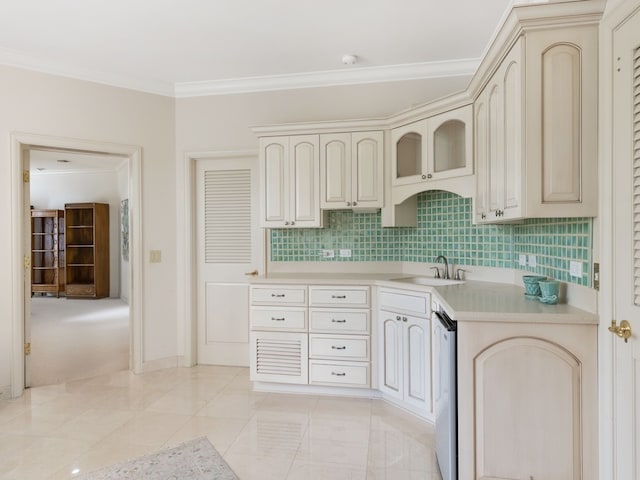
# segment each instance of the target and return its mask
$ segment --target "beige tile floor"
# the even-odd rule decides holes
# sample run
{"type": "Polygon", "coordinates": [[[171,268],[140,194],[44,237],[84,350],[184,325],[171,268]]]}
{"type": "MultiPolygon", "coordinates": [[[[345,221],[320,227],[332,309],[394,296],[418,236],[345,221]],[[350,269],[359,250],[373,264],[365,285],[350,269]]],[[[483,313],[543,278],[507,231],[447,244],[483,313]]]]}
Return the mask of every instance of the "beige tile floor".
{"type": "Polygon", "coordinates": [[[259,393],[251,391],[247,368],[199,366],[190,369],[180,368],[152,372],[137,376],[127,371],[49,386],[28,389],[22,398],[0,402],[0,479],[65,479],[205,435],[242,480],[297,479],[380,479],[397,480],[408,479],[439,480],[434,453],[434,432],[432,426],[379,400],[259,393]]]}

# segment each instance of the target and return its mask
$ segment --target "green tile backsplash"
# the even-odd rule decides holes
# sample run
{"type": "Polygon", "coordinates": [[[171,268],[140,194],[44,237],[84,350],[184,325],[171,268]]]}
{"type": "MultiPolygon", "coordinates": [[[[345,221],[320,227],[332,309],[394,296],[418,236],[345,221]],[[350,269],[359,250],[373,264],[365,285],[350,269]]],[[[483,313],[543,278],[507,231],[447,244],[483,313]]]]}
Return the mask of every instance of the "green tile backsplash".
{"type": "Polygon", "coordinates": [[[380,213],[354,213],[350,211],[331,211],[328,215],[328,224],[322,229],[272,229],[271,234],[271,261],[326,261],[331,262],[380,261],[433,262],[438,255],[445,255],[451,263],[458,265],[515,268],[586,286],[590,285],[590,273],[592,237],[592,220],[587,218],[529,219],[520,224],[500,225],[472,225],[472,201],[449,192],[429,191],[418,196],[418,222],[416,228],[382,228],[380,213]],[[571,260],[582,262],[583,278],[569,277],[569,264],[571,260]],[[519,254],[536,255],[537,267],[520,267],[519,254]],[[336,258],[326,259],[321,256],[322,249],[335,249],[336,258]],[[352,258],[340,258],[339,249],[351,249],[352,258]]]}

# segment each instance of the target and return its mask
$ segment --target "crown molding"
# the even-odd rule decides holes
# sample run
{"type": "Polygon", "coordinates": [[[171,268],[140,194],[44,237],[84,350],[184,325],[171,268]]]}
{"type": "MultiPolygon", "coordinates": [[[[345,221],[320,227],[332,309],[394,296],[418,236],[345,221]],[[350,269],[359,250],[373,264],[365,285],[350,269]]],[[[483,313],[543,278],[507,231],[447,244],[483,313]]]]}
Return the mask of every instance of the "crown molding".
{"type": "Polygon", "coordinates": [[[174,84],[165,82],[138,78],[104,71],[66,64],[47,58],[26,54],[10,49],[0,47],[0,64],[13,67],[49,74],[102,84],[159,95],[174,97],[174,84]]]}
{"type": "Polygon", "coordinates": [[[480,63],[480,59],[462,59],[460,60],[395,65],[378,67],[357,67],[349,69],[312,72],[282,75],[250,77],[210,81],[188,82],[175,83],[175,98],[248,93],[266,91],[271,91],[375,83],[473,75],[480,63]]]}

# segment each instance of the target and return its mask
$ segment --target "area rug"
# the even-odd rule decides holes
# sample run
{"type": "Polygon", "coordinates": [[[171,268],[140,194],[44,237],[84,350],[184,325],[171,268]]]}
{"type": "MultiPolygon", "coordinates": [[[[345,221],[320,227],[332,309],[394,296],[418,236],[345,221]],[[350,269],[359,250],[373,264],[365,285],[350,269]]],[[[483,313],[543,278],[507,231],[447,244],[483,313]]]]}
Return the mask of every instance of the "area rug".
{"type": "Polygon", "coordinates": [[[118,480],[122,479],[161,480],[238,480],[238,478],[207,439],[206,437],[201,437],[182,444],[176,447],[164,450],[105,468],[77,477],[83,480],[118,480]]]}

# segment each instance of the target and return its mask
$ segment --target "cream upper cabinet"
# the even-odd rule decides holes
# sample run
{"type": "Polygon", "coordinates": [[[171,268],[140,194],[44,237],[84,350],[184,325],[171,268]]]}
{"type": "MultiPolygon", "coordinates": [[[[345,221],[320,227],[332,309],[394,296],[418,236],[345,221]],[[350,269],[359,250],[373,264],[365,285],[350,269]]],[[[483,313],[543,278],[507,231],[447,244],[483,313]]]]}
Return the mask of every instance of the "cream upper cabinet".
{"type": "Polygon", "coordinates": [[[475,222],[501,221],[522,218],[521,198],[524,180],[521,170],[524,158],[523,127],[523,64],[524,41],[522,37],[513,47],[474,104],[474,112],[476,176],[475,222]]]}
{"type": "Polygon", "coordinates": [[[477,223],[498,222],[538,217],[597,216],[597,178],[595,174],[597,147],[597,26],[580,26],[528,32],[518,39],[474,103],[475,153],[477,168],[477,183],[474,218],[477,223]]]}
{"type": "Polygon", "coordinates": [[[320,135],[320,149],[321,209],[344,209],[379,208],[383,206],[384,155],[382,131],[367,132],[341,133],[320,135]]]}
{"type": "Polygon", "coordinates": [[[392,141],[392,186],[398,186],[407,185],[460,176],[473,174],[473,157],[472,153],[473,139],[473,132],[471,127],[473,114],[471,104],[425,119],[392,129],[391,133],[392,141]]]}
{"type": "Polygon", "coordinates": [[[459,478],[478,479],[490,478],[513,479],[594,479],[598,477],[597,459],[597,325],[568,325],[548,323],[459,322],[457,335],[458,355],[458,412],[459,478]]]}
{"type": "Polygon", "coordinates": [[[259,142],[261,175],[261,226],[270,228],[299,227],[321,227],[321,219],[319,191],[319,135],[296,135],[295,136],[261,137],[259,142]]]}

